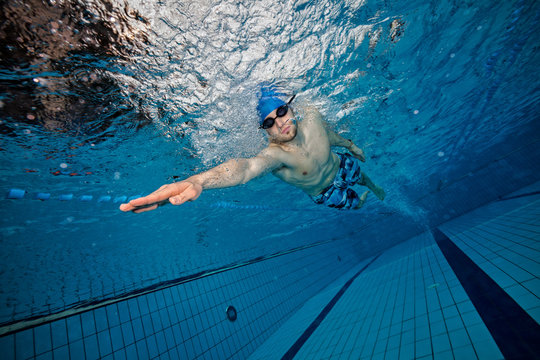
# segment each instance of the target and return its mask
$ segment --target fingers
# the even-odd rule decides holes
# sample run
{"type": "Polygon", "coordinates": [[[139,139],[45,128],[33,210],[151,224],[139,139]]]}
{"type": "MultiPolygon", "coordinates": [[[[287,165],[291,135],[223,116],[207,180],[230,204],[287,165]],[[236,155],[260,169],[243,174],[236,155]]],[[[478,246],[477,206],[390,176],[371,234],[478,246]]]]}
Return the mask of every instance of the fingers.
{"type": "Polygon", "coordinates": [[[157,190],[150,194],[149,195],[132,200],[128,203],[120,205],[120,210],[125,212],[130,211],[137,213],[153,210],[158,207],[159,203],[166,201],[169,197],[173,195],[176,188],[173,184],[168,184],[162,186],[157,190]]]}
{"type": "Polygon", "coordinates": [[[183,190],[183,192],[175,196],[170,197],[169,200],[171,204],[176,205],[180,205],[188,201],[191,201],[197,199],[200,194],[200,190],[194,187],[195,186],[190,186],[183,190]]]}
{"type": "Polygon", "coordinates": [[[138,209],[133,210],[134,213],[140,213],[148,211],[154,210],[159,206],[156,204],[151,206],[138,209]]]}
{"type": "Polygon", "coordinates": [[[130,211],[138,213],[154,210],[158,207],[167,203],[167,201],[174,205],[179,205],[185,202],[197,199],[203,189],[200,185],[196,186],[189,182],[181,182],[161,186],[160,188],[149,195],[132,200],[128,203],[122,204],[120,206],[120,210],[125,212],[130,211]]]}

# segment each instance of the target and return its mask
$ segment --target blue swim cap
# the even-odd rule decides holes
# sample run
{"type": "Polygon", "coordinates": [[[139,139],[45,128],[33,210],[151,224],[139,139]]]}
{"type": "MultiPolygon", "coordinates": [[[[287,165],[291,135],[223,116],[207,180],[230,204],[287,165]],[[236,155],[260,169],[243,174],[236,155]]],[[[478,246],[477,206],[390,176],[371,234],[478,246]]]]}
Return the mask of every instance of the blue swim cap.
{"type": "Polygon", "coordinates": [[[284,94],[277,93],[272,87],[261,87],[261,96],[257,108],[260,118],[259,123],[262,124],[265,118],[273,111],[279,107],[286,104],[285,102],[277,97],[284,94]]]}

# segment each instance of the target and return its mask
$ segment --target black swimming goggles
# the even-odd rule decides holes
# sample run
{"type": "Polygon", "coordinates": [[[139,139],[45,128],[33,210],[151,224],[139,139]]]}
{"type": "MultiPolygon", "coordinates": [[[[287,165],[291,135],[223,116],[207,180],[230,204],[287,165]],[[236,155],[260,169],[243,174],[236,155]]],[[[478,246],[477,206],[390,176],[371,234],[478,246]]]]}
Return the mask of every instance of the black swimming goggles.
{"type": "Polygon", "coordinates": [[[277,108],[276,113],[276,117],[272,118],[273,117],[268,117],[264,119],[263,123],[261,124],[259,128],[266,129],[272,128],[277,118],[282,117],[286,115],[288,111],[290,103],[294,100],[296,94],[291,97],[291,98],[287,103],[277,108]]]}

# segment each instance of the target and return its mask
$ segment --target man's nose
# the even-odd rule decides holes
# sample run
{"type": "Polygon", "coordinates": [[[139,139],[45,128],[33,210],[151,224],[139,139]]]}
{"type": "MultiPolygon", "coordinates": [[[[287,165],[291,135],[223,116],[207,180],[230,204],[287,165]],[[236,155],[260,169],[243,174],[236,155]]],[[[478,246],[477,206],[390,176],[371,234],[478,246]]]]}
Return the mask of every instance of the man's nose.
{"type": "Polygon", "coordinates": [[[281,127],[286,123],[288,119],[287,119],[286,115],[282,117],[278,117],[276,120],[277,123],[279,127],[281,127]]]}

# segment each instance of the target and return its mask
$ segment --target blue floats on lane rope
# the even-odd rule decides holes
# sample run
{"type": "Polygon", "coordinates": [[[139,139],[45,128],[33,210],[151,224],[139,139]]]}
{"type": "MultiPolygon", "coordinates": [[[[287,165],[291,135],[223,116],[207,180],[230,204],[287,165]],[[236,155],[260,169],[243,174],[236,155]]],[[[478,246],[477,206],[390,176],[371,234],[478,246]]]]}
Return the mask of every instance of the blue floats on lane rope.
{"type": "MultiPolygon", "coordinates": [[[[141,194],[133,196],[116,196],[114,197],[107,195],[96,197],[89,195],[83,195],[76,197],[72,194],[62,194],[56,197],[51,196],[51,193],[39,192],[34,194],[29,198],[44,201],[54,199],[65,202],[68,202],[73,200],[77,200],[81,202],[90,202],[95,199],[96,199],[98,203],[125,203],[143,196],[141,194]]],[[[305,209],[283,208],[276,208],[263,205],[237,204],[224,201],[220,201],[210,205],[210,208],[239,209],[248,210],[272,210],[281,211],[285,210],[294,211],[322,211],[315,209],[305,209]]],[[[27,192],[23,189],[12,188],[8,192],[5,199],[11,199],[15,200],[24,199],[27,192]]]]}
{"type": "Polygon", "coordinates": [[[25,194],[25,190],[19,189],[10,189],[7,195],[7,199],[21,199],[23,198],[25,194]]]}
{"type": "MultiPolygon", "coordinates": [[[[77,198],[75,198],[73,194],[61,194],[55,199],[62,201],[69,201],[77,199],[82,202],[89,202],[95,199],[93,195],[82,195],[77,198]]],[[[15,199],[13,200],[25,199],[26,191],[22,189],[12,188],[8,192],[5,199],[15,199]]],[[[43,201],[49,200],[52,198],[50,193],[42,192],[37,192],[30,198],[43,201]]],[[[129,197],[129,200],[127,196],[119,196],[115,197],[113,202],[117,203],[122,202],[140,197],[141,195],[129,197]]],[[[97,203],[111,202],[113,198],[107,195],[98,197],[97,203]]]]}
{"type": "Polygon", "coordinates": [[[59,200],[64,201],[69,201],[73,199],[73,194],[64,194],[59,196],[59,200]]]}
{"type": "Polygon", "coordinates": [[[44,200],[42,201],[50,199],[50,194],[48,193],[37,193],[35,197],[35,199],[40,200],[44,200]]]}

